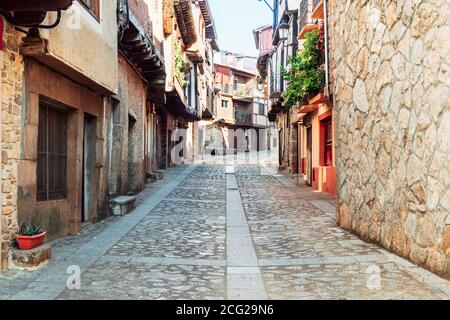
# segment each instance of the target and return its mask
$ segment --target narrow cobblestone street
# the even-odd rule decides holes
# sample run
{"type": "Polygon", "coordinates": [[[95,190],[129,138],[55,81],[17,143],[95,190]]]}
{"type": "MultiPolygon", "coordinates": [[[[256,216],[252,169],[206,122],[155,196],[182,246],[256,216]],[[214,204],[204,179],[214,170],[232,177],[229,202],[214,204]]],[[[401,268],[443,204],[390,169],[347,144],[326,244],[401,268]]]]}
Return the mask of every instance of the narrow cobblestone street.
{"type": "Polygon", "coordinates": [[[38,271],[30,273],[15,271],[3,272],[0,277],[0,299],[448,299],[450,295],[450,283],[374,245],[365,243],[353,235],[337,227],[334,221],[334,199],[319,193],[313,193],[305,186],[296,186],[290,180],[268,167],[255,165],[225,165],[201,164],[168,169],[164,180],[151,185],[139,196],[137,208],[125,217],[108,219],[103,222],[84,226],[82,234],[52,243],[53,255],[51,263],[38,271]],[[81,289],[69,290],[66,286],[69,266],[79,266],[81,273],[81,289]],[[379,270],[380,284],[372,280],[379,270]]]}

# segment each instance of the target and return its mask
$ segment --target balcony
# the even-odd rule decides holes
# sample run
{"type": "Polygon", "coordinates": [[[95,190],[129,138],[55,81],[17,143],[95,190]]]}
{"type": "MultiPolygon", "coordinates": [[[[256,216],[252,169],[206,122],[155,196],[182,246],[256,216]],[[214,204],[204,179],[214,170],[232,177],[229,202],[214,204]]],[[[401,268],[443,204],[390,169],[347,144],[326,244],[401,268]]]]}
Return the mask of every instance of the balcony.
{"type": "Polygon", "coordinates": [[[225,94],[230,95],[232,94],[232,89],[230,85],[219,85],[216,87],[218,87],[221,93],[221,94],[225,94]]]}
{"type": "Polygon", "coordinates": [[[281,73],[282,72],[272,72],[270,75],[270,79],[269,98],[272,99],[276,99],[280,98],[284,91],[284,79],[281,73]]]}
{"type": "Polygon", "coordinates": [[[247,112],[237,111],[236,110],[234,116],[236,124],[244,124],[251,125],[252,123],[252,114],[247,112]]]}
{"type": "Polygon", "coordinates": [[[299,15],[298,21],[299,23],[299,30],[302,30],[308,23],[309,5],[309,0],[303,0],[300,2],[299,15]]]}
{"type": "Polygon", "coordinates": [[[223,94],[230,95],[236,100],[249,101],[253,100],[254,97],[258,97],[262,94],[258,93],[255,92],[258,91],[251,86],[243,84],[238,84],[236,85],[224,85],[220,86],[221,93],[223,94]]]}
{"type": "Polygon", "coordinates": [[[160,50],[162,47],[162,43],[156,44],[153,42],[152,31],[152,27],[148,17],[147,4],[142,0],[135,0],[130,1],[129,12],[123,11],[118,11],[119,19],[126,14],[128,21],[128,27],[123,30],[123,34],[120,39],[119,46],[120,50],[139,71],[144,78],[152,85],[161,87],[165,85],[165,78],[166,76],[164,64],[164,59],[160,50]]]}
{"type": "Polygon", "coordinates": [[[253,98],[253,87],[245,84],[236,84],[234,85],[233,86],[233,96],[237,98],[253,98]]]}
{"type": "Polygon", "coordinates": [[[322,0],[313,0],[313,4],[312,8],[313,8],[312,14],[312,18],[315,19],[324,19],[324,1],[322,0]]]}
{"type": "MultiPolygon", "coordinates": [[[[299,15],[299,34],[297,38],[298,40],[302,40],[305,39],[305,35],[306,33],[319,28],[319,24],[315,23],[311,23],[311,19],[309,16],[309,0],[302,0],[300,4],[299,15]]],[[[323,2],[314,0],[313,5],[314,8],[314,3],[319,2],[323,2]]]]}
{"type": "Polygon", "coordinates": [[[234,114],[234,123],[237,125],[245,126],[249,127],[264,128],[268,126],[268,120],[267,116],[243,111],[236,110],[234,114]]]}

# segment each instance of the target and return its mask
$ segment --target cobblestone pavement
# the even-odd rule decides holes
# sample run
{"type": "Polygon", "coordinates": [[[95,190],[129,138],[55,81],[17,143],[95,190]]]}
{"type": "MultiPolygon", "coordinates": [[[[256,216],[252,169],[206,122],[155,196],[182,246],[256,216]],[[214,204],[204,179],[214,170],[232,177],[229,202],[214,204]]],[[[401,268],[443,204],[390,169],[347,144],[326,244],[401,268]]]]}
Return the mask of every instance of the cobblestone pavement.
{"type": "Polygon", "coordinates": [[[450,299],[450,282],[385,251],[377,246],[363,242],[353,235],[337,227],[334,221],[334,199],[323,194],[311,192],[307,186],[297,186],[268,166],[248,165],[202,164],[168,169],[164,180],[150,185],[139,195],[137,208],[124,218],[113,217],[96,224],[85,225],[80,235],[52,242],[53,259],[48,265],[35,272],[8,271],[0,274],[0,299],[250,299],[254,298],[269,299],[450,299]],[[81,273],[81,289],[75,290],[66,288],[67,268],[76,265],[81,273]]]}

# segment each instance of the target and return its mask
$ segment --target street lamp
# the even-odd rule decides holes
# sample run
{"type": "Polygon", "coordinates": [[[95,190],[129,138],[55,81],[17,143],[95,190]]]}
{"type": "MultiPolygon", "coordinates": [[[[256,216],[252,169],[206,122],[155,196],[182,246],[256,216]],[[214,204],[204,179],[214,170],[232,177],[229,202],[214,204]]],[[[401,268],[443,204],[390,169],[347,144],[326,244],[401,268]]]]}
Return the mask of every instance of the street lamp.
{"type": "Polygon", "coordinates": [[[284,41],[288,39],[289,27],[289,25],[286,19],[284,18],[283,18],[280,23],[278,27],[280,39],[280,41],[284,41]]]}

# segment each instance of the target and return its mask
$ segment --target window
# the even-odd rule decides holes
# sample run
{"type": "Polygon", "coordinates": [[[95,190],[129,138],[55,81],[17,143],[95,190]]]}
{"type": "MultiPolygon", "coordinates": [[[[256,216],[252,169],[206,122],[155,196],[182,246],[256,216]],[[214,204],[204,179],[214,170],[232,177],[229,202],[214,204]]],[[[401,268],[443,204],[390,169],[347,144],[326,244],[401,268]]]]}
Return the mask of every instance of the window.
{"type": "Polygon", "coordinates": [[[265,115],[265,104],[261,103],[259,103],[259,115],[265,115]]]}
{"type": "Polygon", "coordinates": [[[329,119],[324,121],[323,126],[324,139],[323,143],[324,149],[323,158],[323,162],[324,166],[331,166],[332,164],[332,151],[333,147],[332,134],[332,124],[331,119],[329,119]]]}
{"type": "Polygon", "coordinates": [[[233,89],[236,90],[238,89],[238,79],[235,77],[233,84],[233,89]]]}
{"type": "Polygon", "coordinates": [[[228,108],[228,101],[226,100],[222,100],[222,108],[228,108]]]}
{"type": "Polygon", "coordinates": [[[62,199],[66,199],[66,173],[67,151],[67,113],[61,110],[42,104],[39,107],[38,145],[37,168],[37,201],[46,201],[62,199]]]}
{"type": "Polygon", "coordinates": [[[88,11],[92,14],[98,19],[99,19],[100,15],[100,0],[80,0],[81,4],[88,9],[88,11]]]}

